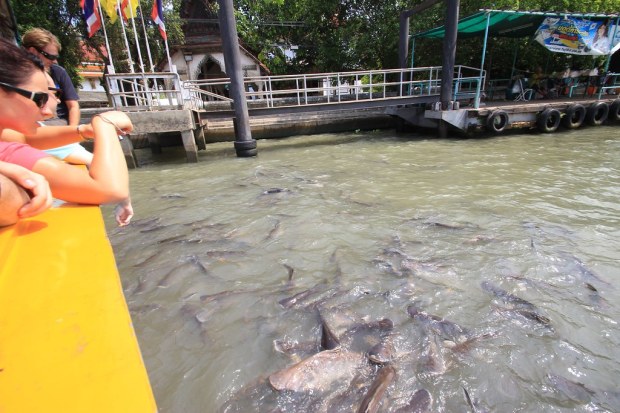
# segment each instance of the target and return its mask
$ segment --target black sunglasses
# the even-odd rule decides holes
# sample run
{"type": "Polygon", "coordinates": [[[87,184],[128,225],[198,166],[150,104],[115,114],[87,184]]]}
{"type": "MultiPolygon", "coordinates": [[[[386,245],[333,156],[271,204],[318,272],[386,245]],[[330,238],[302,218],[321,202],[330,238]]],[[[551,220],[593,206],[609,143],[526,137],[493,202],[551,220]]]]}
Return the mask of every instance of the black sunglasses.
{"type": "Polygon", "coordinates": [[[53,95],[58,99],[60,99],[62,91],[60,88],[52,87],[48,87],[48,90],[51,92],[53,92],[53,95]]]}
{"type": "Polygon", "coordinates": [[[50,60],[54,61],[59,59],[59,55],[50,54],[42,50],[38,49],[37,50],[38,52],[45,57],[50,60]]]}
{"type": "Polygon", "coordinates": [[[0,81],[0,87],[13,91],[35,102],[35,103],[41,110],[45,106],[49,98],[49,94],[46,92],[34,92],[30,91],[20,88],[14,86],[0,81]]]}

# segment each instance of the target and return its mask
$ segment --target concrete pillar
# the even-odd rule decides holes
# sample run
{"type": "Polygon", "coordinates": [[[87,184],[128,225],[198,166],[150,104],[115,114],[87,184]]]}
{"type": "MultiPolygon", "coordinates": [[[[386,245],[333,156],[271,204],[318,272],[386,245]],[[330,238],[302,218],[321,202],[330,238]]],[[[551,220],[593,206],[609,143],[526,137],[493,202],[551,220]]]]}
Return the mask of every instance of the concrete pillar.
{"type": "Polygon", "coordinates": [[[399,25],[399,63],[398,61],[399,67],[403,69],[408,67],[407,60],[408,51],[409,43],[409,19],[410,15],[406,12],[402,12],[400,16],[399,25]]]}
{"type": "Polygon", "coordinates": [[[206,150],[206,143],[204,129],[199,123],[197,127],[194,131],[195,139],[197,146],[199,150],[206,150]]]}
{"type": "Polygon", "coordinates": [[[158,135],[154,133],[149,133],[148,132],[147,137],[151,151],[154,154],[161,154],[162,150],[160,144],[159,145],[158,135]]]}
{"type": "Polygon", "coordinates": [[[438,3],[443,0],[425,0],[410,10],[401,12],[399,20],[399,45],[398,49],[399,55],[398,62],[399,68],[407,68],[408,66],[407,61],[409,33],[409,21],[410,17],[438,3]]]}
{"type": "Polygon", "coordinates": [[[185,130],[181,132],[183,144],[186,152],[188,162],[198,163],[197,148],[193,131],[191,130],[185,130]]]}
{"type": "Polygon", "coordinates": [[[220,7],[219,14],[220,29],[224,48],[224,52],[226,71],[231,80],[230,93],[233,100],[236,119],[235,128],[235,133],[236,139],[234,143],[236,153],[238,157],[245,157],[256,156],[257,152],[256,145],[256,141],[252,138],[247,104],[243,80],[243,76],[236,25],[234,14],[233,0],[217,0],[220,7]]]}
{"type": "Polygon", "coordinates": [[[449,103],[452,99],[455,58],[457,42],[458,26],[460,0],[446,0],[446,5],[445,34],[443,41],[442,74],[441,81],[441,94],[440,99],[442,103],[442,109],[448,109],[449,103]]]}
{"type": "Polygon", "coordinates": [[[134,169],[138,167],[136,159],[132,142],[129,136],[125,136],[120,141],[121,147],[123,151],[127,165],[128,169],[134,169]]]}
{"type": "MultiPolygon", "coordinates": [[[[454,70],[457,41],[460,0],[446,0],[446,5],[445,34],[443,41],[443,54],[440,102],[441,100],[442,110],[450,110],[452,105],[454,70]]],[[[448,124],[441,119],[439,122],[439,137],[446,138],[448,134],[448,124]]]]}

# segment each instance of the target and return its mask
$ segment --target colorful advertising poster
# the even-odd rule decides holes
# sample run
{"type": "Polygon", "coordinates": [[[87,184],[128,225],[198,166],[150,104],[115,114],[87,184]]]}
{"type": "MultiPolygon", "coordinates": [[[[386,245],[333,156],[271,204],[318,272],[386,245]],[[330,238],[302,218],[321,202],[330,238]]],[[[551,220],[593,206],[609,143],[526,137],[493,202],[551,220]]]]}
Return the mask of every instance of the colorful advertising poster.
{"type": "Polygon", "coordinates": [[[545,47],[553,52],[581,55],[607,55],[620,49],[620,29],[616,29],[616,26],[612,20],[604,21],[592,21],[584,19],[571,18],[547,17],[539,27],[535,35],[535,39],[545,47]]]}

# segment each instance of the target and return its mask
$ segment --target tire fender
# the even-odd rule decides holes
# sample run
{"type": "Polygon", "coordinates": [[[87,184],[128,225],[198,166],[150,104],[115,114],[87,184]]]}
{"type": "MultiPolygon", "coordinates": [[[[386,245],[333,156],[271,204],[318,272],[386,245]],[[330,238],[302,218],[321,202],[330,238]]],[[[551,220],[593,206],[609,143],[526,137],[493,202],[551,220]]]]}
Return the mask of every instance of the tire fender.
{"type": "Polygon", "coordinates": [[[609,120],[616,121],[620,120],[620,99],[615,99],[611,104],[609,109],[608,118],[609,120]]]}
{"type": "Polygon", "coordinates": [[[504,111],[500,110],[496,110],[489,115],[486,120],[486,129],[491,132],[498,134],[504,131],[508,127],[509,123],[509,119],[508,114],[504,111]]]}
{"type": "Polygon", "coordinates": [[[579,104],[573,104],[567,108],[565,114],[562,119],[563,126],[569,129],[575,129],[580,127],[583,123],[585,119],[586,113],[586,109],[583,105],[579,104]]]}
{"type": "Polygon", "coordinates": [[[536,122],[538,129],[542,132],[546,133],[550,133],[555,132],[558,128],[560,124],[561,118],[561,114],[558,109],[547,108],[538,114],[536,122]]]}
{"type": "Polygon", "coordinates": [[[595,102],[589,106],[587,111],[586,118],[586,122],[593,126],[597,126],[601,125],[606,121],[609,114],[609,105],[604,102],[595,102]]]}

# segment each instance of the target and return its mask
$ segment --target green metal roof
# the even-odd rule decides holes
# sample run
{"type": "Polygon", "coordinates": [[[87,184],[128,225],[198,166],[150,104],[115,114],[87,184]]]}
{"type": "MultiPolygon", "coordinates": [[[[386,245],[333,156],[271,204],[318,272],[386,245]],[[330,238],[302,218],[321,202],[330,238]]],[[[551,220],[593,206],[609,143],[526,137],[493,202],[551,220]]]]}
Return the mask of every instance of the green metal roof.
{"type": "MultiPolygon", "coordinates": [[[[458,26],[458,37],[465,38],[484,36],[487,19],[487,15],[489,15],[489,36],[496,37],[526,37],[534,35],[544,18],[556,16],[569,17],[586,18],[592,20],[603,20],[618,16],[614,15],[546,12],[508,11],[492,10],[484,10],[460,20],[458,26]]],[[[430,30],[414,34],[413,37],[422,38],[443,38],[445,34],[444,25],[430,30]]]]}

